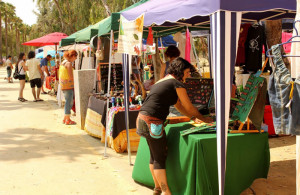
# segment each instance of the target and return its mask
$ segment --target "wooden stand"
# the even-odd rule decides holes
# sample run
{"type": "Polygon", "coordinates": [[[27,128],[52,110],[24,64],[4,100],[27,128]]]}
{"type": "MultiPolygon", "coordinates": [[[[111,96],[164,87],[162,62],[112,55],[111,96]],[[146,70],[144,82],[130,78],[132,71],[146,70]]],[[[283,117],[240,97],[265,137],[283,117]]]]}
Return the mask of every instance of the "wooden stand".
{"type": "Polygon", "coordinates": [[[233,130],[229,132],[232,133],[261,133],[264,131],[262,130],[250,130],[250,121],[248,117],[247,119],[247,123],[246,121],[247,125],[247,130],[243,130],[243,127],[245,123],[243,123],[239,121],[240,125],[238,130],[233,130]]]}

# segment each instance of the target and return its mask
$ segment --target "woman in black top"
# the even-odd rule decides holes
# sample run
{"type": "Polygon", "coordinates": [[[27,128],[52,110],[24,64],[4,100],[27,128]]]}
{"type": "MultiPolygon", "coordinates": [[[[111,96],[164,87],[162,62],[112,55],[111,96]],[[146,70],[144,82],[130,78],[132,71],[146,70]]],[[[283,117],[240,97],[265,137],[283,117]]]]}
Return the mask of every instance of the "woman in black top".
{"type": "Polygon", "coordinates": [[[167,155],[167,146],[166,135],[163,128],[163,124],[169,113],[170,106],[174,105],[177,110],[184,115],[189,117],[199,123],[203,121],[210,122],[210,118],[203,117],[191,103],[183,83],[190,75],[190,71],[194,69],[189,62],[179,57],[173,60],[168,69],[168,75],[153,85],[149,94],[140,110],[137,120],[137,133],[147,139],[150,151],[150,163],[149,167],[153,177],[155,185],[154,194],[161,194],[162,190],[166,194],[171,194],[170,190],[167,184],[167,179],[166,174],[165,163],[167,155]]]}

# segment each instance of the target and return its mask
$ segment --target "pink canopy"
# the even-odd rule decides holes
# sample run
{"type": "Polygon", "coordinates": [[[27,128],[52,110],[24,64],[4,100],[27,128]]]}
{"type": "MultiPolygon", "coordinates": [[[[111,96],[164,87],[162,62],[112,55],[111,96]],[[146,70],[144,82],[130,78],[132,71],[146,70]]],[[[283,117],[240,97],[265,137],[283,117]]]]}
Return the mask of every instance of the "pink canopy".
{"type": "Polygon", "coordinates": [[[58,32],[54,32],[36,39],[34,39],[30,41],[24,43],[21,45],[35,46],[39,46],[37,47],[48,45],[58,45],[61,40],[62,39],[67,37],[69,36],[63,33],[58,32]]]}

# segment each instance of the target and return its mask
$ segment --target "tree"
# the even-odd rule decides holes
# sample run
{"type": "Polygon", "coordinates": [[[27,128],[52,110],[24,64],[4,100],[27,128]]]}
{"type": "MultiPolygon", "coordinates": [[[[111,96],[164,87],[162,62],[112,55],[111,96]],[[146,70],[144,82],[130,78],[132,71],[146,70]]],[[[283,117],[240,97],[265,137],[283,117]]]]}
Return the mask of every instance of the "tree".
{"type": "Polygon", "coordinates": [[[101,0],[102,3],[106,11],[107,16],[110,16],[111,14],[110,8],[108,6],[106,2],[106,0],[101,0]]]}

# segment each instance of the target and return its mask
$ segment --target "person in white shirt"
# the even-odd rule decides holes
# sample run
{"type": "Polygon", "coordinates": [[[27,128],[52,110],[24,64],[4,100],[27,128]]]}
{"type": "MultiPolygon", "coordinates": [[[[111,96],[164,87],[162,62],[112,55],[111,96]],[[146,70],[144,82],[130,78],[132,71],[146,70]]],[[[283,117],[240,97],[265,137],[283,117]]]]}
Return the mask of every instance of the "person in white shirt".
{"type": "Polygon", "coordinates": [[[6,65],[7,73],[7,77],[8,83],[13,83],[11,76],[13,67],[11,60],[13,58],[9,55],[5,63],[6,65]]]}
{"type": "Polygon", "coordinates": [[[30,79],[30,85],[32,89],[32,93],[34,98],[33,102],[42,101],[44,100],[40,99],[41,85],[41,79],[45,77],[44,76],[40,66],[40,61],[36,59],[35,60],[35,55],[34,51],[30,51],[28,54],[28,59],[25,66],[28,71],[29,81],[30,79]],[[35,87],[37,87],[37,91],[36,92],[35,87]]]}

